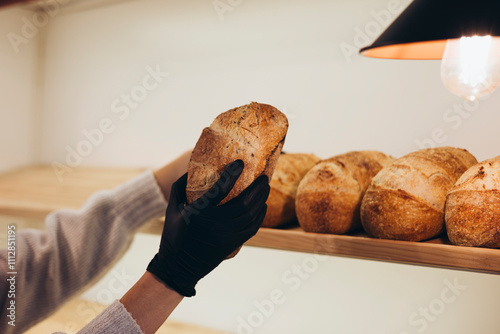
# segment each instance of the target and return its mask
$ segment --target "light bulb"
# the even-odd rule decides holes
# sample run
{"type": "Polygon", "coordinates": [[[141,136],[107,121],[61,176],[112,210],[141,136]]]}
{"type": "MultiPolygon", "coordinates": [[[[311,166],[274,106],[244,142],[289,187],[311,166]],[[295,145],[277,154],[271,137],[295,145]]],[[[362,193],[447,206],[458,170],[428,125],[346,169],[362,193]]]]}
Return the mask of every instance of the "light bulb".
{"type": "Polygon", "coordinates": [[[488,36],[474,36],[448,40],[445,49],[441,65],[441,77],[444,84],[452,93],[470,101],[473,101],[490,93],[500,84],[500,38],[488,36]]]}

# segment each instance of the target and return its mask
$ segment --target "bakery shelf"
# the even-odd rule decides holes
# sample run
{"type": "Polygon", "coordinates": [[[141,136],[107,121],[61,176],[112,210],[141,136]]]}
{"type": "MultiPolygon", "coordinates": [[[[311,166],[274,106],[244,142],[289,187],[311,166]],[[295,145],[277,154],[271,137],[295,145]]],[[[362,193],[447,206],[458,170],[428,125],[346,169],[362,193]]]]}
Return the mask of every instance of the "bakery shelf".
{"type": "MultiPolygon", "coordinates": [[[[350,235],[333,235],[303,232],[298,226],[284,229],[261,228],[255,237],[248,241],[246,245],[269,248],[350,257],[371,260],[456,269],[478,272],[500,274],[500,249],[473,248],[451,245],[445,237],[422,242],[413,242],[373,239],[361,233],[350,235]]],[[[110,189],[128,180],[141,173],[144,169],[104,168],[77,168],[63,177],[63,182],[59,182],[51,166],[32,166],[0,175],[0,215],[13,216],[42,220],[48,213],[59,208],[79,208],[90,195],[99,189],[110,189]]],[[[140,231],[159,234],[162,230],[162,220],[153,220],[140,231]]]]}
{"type": "Polygon", "coordinates": [[[475,248],[451,245],[445,237],[437,238],[422,242],[413,242],[377,239],[371,238],[362,233],[351,235],[335,235],[305,232],[298,227],[289,229],[277,229],[261,228],[255,237],[248,241],[247,245],[287,250],[350,257],[362,259],[446,268],[496,274],[500,274],[500,249],[475,248]]]}
{"type": "Polygon", "coordinates": [[[102,189],[110,189],[140,174],[143,169],[105,168],[90,168],[86,167],[76,168],[65,174],[59,179],[51,166],[40,165],[42,166],[30,166],[9,172],[0,175],[0,214],[26,218],[38,219],[43,220],[46,215],[52,211],[60,208],[77,209],[84,203],[87,198],[95,192],[102,189]]]}

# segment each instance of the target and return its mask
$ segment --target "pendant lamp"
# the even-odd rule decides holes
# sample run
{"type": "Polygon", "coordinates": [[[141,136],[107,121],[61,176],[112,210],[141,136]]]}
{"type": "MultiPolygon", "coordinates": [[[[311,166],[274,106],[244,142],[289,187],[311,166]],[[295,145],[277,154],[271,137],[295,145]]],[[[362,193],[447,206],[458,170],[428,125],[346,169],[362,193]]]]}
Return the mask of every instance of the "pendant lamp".
{"type": "Polygon", "coordinates": [[[491,93],[500,83],[500,0],[414,0],[386,30],[369,46],[362,48],[359,52],[364,56],[376,58],[397,59],[442,59],[441,68],[441,77],[445,86],[453,93],[471,101],[491,93]]]}

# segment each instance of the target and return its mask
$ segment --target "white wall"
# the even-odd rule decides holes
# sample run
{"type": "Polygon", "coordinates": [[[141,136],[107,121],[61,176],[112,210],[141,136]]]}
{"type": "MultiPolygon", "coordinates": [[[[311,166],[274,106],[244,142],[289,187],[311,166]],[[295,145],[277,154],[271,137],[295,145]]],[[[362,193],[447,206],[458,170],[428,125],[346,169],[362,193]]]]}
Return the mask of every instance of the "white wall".
{"type": "Polygon", "coordinates": [[[35,126],[36,120],[36,110],[41,107],[35,104],[37,98],[36,89],[38,38],[38,33],[27,34],[28,38],[24,37],[22,31],[24,23],[22,17],[30,19],[33,13],[19,8],[0,9],[0,100],[1,104],[0,117],[0,173],[8,170],[32,163],[36,160],[35,144],[36,130],[35,126]],[[16,43],[22,40],[21,44],[16,43]]]}
{"type": "MultiPolygon", "coordinates": [[[[358,149],[377,149],[398,156],[420,148],[417,143],[436,133],[438,144],[466,147],[481,160],[500,154],[499,112],[500,92],[459,114],[452,109],[464,107],[463,102],[446,91],[439,79],[439,63],[430,61],[388,61],[345,56],[340,46],[353,45],[364,37],[356,29],[381,32],[374,14],[393,7],[394,1],[382,0],[331,1],[265,0],[241,1],[220,18],[211,1],[175,1],[145,0],[124,2],[102,7],[88,6],[70,7],[51,21],[47,33],[41,159],[47,163],[66,163],[68,151],[80,149],[84,156],[72,154],[68,162],[73,165],[158,166],[193,146],[202,130],[219,112],[253,101],[269,103],[287,112],[290,117],[290,127],[285,150],[293,152],[313,152],[323,157],[358,149]],[[112,105],[122,94],[137,93],[149,66],[170,73],[137,107],[124,117],[122,103],[113,106],[122,110],[114,114],[112,105]],[[104,120],[113,124],[102,137],[93,131],[94,144],[85,146],[83,131],[94,130],[104,120]]],[[[326,257],[295,292],[281,278],[293,265],[312,260],[308,254],[245,248],[237,258],[225,264],[199,284],[199,296],[183,302],[173,317],[236,332],[238,316],[245,318],[256,309],[253,302],[268,298],[273,289],[283,290],[286,300],[254,333],[445,333],[497,333],[497,311],[500,307],[500,277],[454,271],[332,257],[326,257]],[[446,288],[445,279],[467,287],[453,302],[443,305],[441,293],[446,288]],[[409,316],[430,306],[442,314],[424,321],[420,315],[410,323],[409,316]],[[435,309],[442,304],[446,309],[435,309]]],[[[136,277],[144,270],[158,243],[158,237],[140,236],[134,249],[120,265],[136,277]]],[[[97,297],[100,287],[87,294],[88,299],[97,297]]],[[[381,14],[377,20],[391,20],[381,14]]]]}
{"type": "Polygon", "coordinates": [[[446,111],[461,100],[447,92],[440,81],[438,61],[395,61],[369,59],[354,55],[347,61],[340,47],[344,43],[355,45],[355,28],[366,29],[378,24],[370,12],[388,9],[388,0],[365,1],[272,1],[256,0],[242,2],[220,20],[211,2],[203,1],[170,2],[155,0],[126,2],[98,9],[72,10],[55,17],[49,28],[45,72],[46,97],[44,107],[42,161],[64,163],[69,149],[76,149],[85,139],[82,131],[95,129],[103,118],[109,118],[114,124],[113,132],[104,136],[102,142],[89,148],[82,147],[85,155],[80,163],[86,165],[157,166],[171,159],[181,152],[194,146],[202,128],[208,125],[218,113],[253,100],[272,104],[290,114],[290,128],[285,150],[313,152],[325,157],[355,149],[377,149],[399,156],[419,148],[415,141],[429,138],[436,127],[444,130],[439,144],[466,147],[481,160],[500,154],[495,144],[500,139],[495,120],[500,117],[495,106],[500,99],[500,92],[480,104],[468,119],[459,125],[446,111]],[[112,103],[141,83],[147,74],[146,67],[157,66],[170,75],[122,120],[112,109],[112,103]]]}

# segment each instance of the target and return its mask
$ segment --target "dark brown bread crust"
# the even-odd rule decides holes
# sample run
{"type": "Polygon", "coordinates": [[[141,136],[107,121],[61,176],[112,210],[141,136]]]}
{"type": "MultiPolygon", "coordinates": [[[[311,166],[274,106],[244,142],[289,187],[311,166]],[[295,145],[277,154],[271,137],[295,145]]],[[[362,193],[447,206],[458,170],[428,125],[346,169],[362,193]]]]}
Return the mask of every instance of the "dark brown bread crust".
{"type": "Polygon", "coordinates": [[[288,194],[284,193],[279,190],[275,188],[271,187],[269,197],[266,203],[268,207],[266,215],[261,227],[277,227],[293,221],[295,218],[295,197],[288,194]]]}
{"type": "Polygon", "coordinates": [[[329,159],[321,161],[308,172],[299,185],[296,200],[296,212],[299,223],[305,231],[323,233],[341,234],[351,231],[360,227],[359,206],[364,193],[372,178],[386,165],[392,162],[394,159],[378,151],[363,151],[359,152],[351,152],[333,157],[329,159]]]}
{"type": "Polygon", "coordinates": [[[428,239],[436,236],[444,231],[444,207],[446,195],[456,181],[476,160],[467,150],[449,147],[439,147],[441,148],[425,149],[411,153],[397,160],[380,171],[373,179],[364,196],[361,207],[361,218],[364,229],[372,236],[380,238],[416,241],[428,239]]]}
{"type": "Polygon", "coordinates": [[[295,199],[298,186],[304,175],[321,159],[312,154],[307,154],[293,153],[291,154],[281,154],[278,160],[277,166],[270,183],[271,189],[269,197],[267,201],[268,208],[267,213],[262,225],[264,227],[277,227],[291,222],[295,220],[295,199]]]}
{"type": "Polygon", "coordinates": [[[262,175],[266,175],[271,179],[274,170],[284,142],[288,127],[287,117],[275,108],[269,105],[253,102],[248,105],[235,108],[219,115],[214,121],[209,128],[205,128],[193,151],[188,167],[188,178],[186,190],[187,198],[189,203],[202,196],[218,180],[227,165],[240,158],[245,164],[243,172],[229,194],[221,203],[222,204],[237,196],[257,178],[262,175]]]}
{"type": "Polygon", "coordinates": [[[443,224],[430,224],[427,222],[442,221],[442,211],[438,210],[403,190],[381,189],[376,186],[368,188],[362,203],[361,214],[361,220],[370,224],[363,224],[365,230],[369,235],[376,236],[380,236],[387,239],[391,239],[413,241],[418,241],[427,239],[431,236],[439,235],[443,232],[444,228],[443,224]],[[400,213],[404,210],[404,214],[400,213]]]}
{"type": "Polygon", "coordinates": [[[449,239],[454,244],[464,246],[473,246],[493,248],[500,248],[500,191],[469,191],[465,190],[461,192],[452,192],[447,198],[446,215],[446,227],[449,239]]]}
{"type": "Polygon", "coordinates": [[[484,161],[473,166],[462,175],[453,188],[448,194],[446,200],[445,219],[448,236],[450,240],[453,244],[464,246],[473,246],[493,248],[500,248],[500,157],[484,161]]]}

